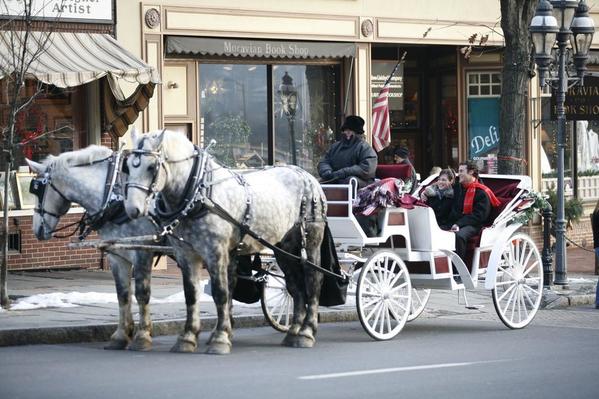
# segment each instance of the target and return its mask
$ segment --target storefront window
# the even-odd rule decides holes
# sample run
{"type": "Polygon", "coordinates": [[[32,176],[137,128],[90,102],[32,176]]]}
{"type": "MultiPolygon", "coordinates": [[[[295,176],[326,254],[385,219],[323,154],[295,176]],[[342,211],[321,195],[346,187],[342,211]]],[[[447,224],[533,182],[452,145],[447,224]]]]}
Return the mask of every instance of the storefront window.
{"type": "Polygon", "coordinates": [[[217,142],[213,152],[218,160],[231,167],[259,167],[264,165],[268,162],[267,111],[267,73],[265,65],[235,64],[205,64],[200,66],[200,109],[203,122],[203,141],[205,145],[213,138],[217,142]]]}
{"type": "MultiPolygon", "coordinates": [[[[19,144],[19,148],[14,155],[13,166],[10,179],[9,200],[9,208],[16,209],[25,209],[32,208],[34,204],[28,194],[28,183],[33,175],[29,170],[25,158],[40,162],[44,160],[48,155],[58,155],[64,152],[81,148],[87,144],[86,137],[85,90],[83,86],[74,88],[64,89],[53,86],[40,85],[34,80],[27,80],[18,103],[24,104],[35,95],[35,99],[23,111],[18,113],[15,122],[15,141],[19,144]]],[[[0,82],[0,126],[8,126],[11,100],[9,96],[11,91],[6,78],[0,82]]],[[[6,162],[3,157],[1,163],[6,162]]]]}
{"type": "Polygon", "coordinates": [[[336,67],[330,65],[326,66],[318,65],[274,65],[273,70],[275,137],[275,164],[295,164],[312,173],[316,173],[318,163],[334,139],[336,107],[336,67]]]}
{"type": "Polygon", "coordinates": [[[203,144],[207,144],[212,138],[218,141],[213,154],[226,165],[234,168],[259,167],[269,164],[270,159],[275,165],[294,164],[316,174],[317,164],[334,139],[334,131],[337,126],[337,114],[339,65],[286,64],[280,65],[240,64],[200,64],[200,110],[203,126],[203,144]],[[273,92],[269,95],[266,91],[270,80],[273,92]],[[275,122],[269,131],[269,118],[275,122]],[[274,143],[270,151],[268,143],[274,143]],[[268,106],[269,96],[273,102],[268,106]],[[270,108],[274,115],[267,114],[270,108]]]}
{"type": "Polygon", "coordinates": [[[469,158],[477,162],[480,169],[485,173],[497,173],[497,153],[499,141],[499,117],[500,111],[501,77],[500,72],[468,72],[467,77],[468,111],[469,158]]]}
{"type": "MultiPolygon", "coordinates": [[[[84,118],[75,116],[81,112],[82,101],[79,97],[84,91],[80,88],[63,89],[53,86],[45,86],[40,89],[42,93],[37,95],[33,103],[17,115],[15,126],[16,138],[21,145],[21,151],[16,154],[15,165],[20,166],[26,165],[24,158],[40,161],[49,155],[58,155],[63,152],[79,148],[81,144],[81,135],[84,131],[85,126],[80,122],[84,118]]],[[[5,126],[8,122],[10,107],[8,96],[9,91],[6,86],[6,79],[0,82],[0,90],[3,94],[0,103],[0,125],[5,126]]],[[[21,104],[31,98],[38,89],[37,81],[28,80],[22,93],[21,104]]]]}

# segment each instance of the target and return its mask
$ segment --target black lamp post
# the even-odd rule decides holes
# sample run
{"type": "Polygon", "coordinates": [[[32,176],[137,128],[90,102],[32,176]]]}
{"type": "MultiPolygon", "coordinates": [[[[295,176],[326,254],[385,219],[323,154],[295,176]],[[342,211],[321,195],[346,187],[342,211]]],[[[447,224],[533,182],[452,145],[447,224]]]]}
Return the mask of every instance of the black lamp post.
{"type": "Polygon", "coordinates": [[[594,32],[594,24],[588,13],[588,7],[585,0],[562,0],[554,1],[540,0],[536,13],[531,22],[530,30],[535,50],[534,57],[538,68],[541,88],[548,84],[556,91],[558,131],[557,140],[557,173],[558,177],[557,188],[556,251],[556,259],[555,284],[567,285],[566,247],[565,242],[564,181],[564,164],[565,130],[566,119],[564,105],[566,92],[569,86],[583,83],[589,50],[594,32]],[[576,76],[568,76],[566,69],[566,56],[568,52],[572,53],[576,70],[576,76]],[[557,54],[553,54],[551,49],[557,44],[557,54]],[[557,77],[554,71],[557,65],[557,77]]]}
{"type": "Polygon", "coordinates": [[[291,148],[292,164],[297,165],[296,143],[294,130],[295,116],[297,108],[297,91],[293,84],[293,79],[286,71],[282,79],[282,83],[279,87],[278,91],[281,101],[282,109],[288,120],[291,148]]]}

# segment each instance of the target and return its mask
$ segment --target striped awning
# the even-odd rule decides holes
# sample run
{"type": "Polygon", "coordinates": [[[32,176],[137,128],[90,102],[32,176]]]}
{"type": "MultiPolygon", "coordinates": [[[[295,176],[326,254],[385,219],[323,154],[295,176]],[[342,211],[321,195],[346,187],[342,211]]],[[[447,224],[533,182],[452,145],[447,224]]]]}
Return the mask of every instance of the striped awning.
{"type": "Polygon", "coordinates": [[[156,69],[148,65],[120,45],[117,41],[107,34],[78,33],[66,32],[44,32],[2,31],[0,37],[0,80],[3,76],[2,73],[11,73],[18,69],[19,63],[14,61],[12,55],[21,54],[23,43],[27,43],[26,64],[32,62],[27,71],[27,77],[36,79],[45,83],[54,85],[61,88],[79,86],[109,75],[115,78],[124,79],[129,82],[136,82],[140,84],[159,83],[160,79],[156,69]]]}
{"type": "Polygon", "coordinates": [[[23,43],[27,43],[26,50],[25,65],[30,64],[25,77],[63,88],[78,86],[103,78],[103,106],[105,119],[103,128],[119,138],[127,131],[128,126],[136,120],[140,112],[146,108],[154,92],[155,85],[161,82],[156,68],[147,64],[124,48],[111,36],[103,34],[61,32],[42,32],[4,31],[0,33],[0,79],[19,70],[20,63],[12,57],[22,53],[23,43]],[[129,97],[125,97],[119,85],[121,79],[131,83],[138,83],[137,89],[129,97]]]}

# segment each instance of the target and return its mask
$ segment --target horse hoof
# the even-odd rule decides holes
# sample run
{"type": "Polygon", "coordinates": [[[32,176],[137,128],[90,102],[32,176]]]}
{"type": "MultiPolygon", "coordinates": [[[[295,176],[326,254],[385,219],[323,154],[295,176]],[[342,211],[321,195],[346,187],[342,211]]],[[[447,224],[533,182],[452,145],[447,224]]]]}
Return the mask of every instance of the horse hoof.
{"type": "Polygon", "coordinates": [[[295,335],[287,334],[282,342],[283,347],[284,346],[296,348],[313,348],[315,341],[314,337],[308,334],[302,335],[295,335]]]}
{"type": "Polygon", "coordinates": [[[129,340],[121,339],[111,339],[108,344],[103,348],[106,350],[122,350],[126,349],[129,344],[129,340]]]}
{"type": "Polygon", "coordinates": [[[130,346],[129,345],[129,350],[136,351],[150,351],[152,348],[152,339],[148,332],[143,334],[136,334],[130,346]]]}
{"type": "Polygon", "coordinates": [[[294,347],[301,348],[311,348],[313,347],[315,343],[315,339],[313,337],[301,335],[297,336],[296,346],[294,347]]]}
{"type": "Polygon", "coordinates": [[[172,347],[170,351],[176,353],[192,353],[196,351],[197,345],[195,342],[193,342],[186,340],[179,339],[176,344],[172,347]]]}
{"type": "Polygon", "coordinates": [[[206,354],[222,355],[226,355],[231,353],[231,344],[230,344],[223,342],[211,342],[211,343],[206,351],[206,354]]]}

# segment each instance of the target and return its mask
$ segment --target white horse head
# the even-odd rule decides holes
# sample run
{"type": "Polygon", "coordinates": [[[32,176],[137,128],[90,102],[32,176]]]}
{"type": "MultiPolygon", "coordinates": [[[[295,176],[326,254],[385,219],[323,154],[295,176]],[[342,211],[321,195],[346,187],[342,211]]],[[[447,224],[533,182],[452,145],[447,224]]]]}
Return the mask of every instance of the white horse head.
{"type": "Polygon", "coordinates": [[[163,192],[167,197],[180,195],[184,189],[184,185],[176,184],[181,181],[180,176],[188,163],[192,163],[195,149],[192,143],[182,134],[166,130],[159,130],[140,135],[135,130],[132,131],[133,149],[127,160],[129,175],[126,190],[125,210],[131,218],[137,218],[148,214],[150,202],[154,193],[163,192]]]}
{"type": "Polygon", "coordinates": [[[35,211],[33,219],[33,232],[39,240],[46,240],[51,238],[61,217],[69,210],[72,202],[80,203],[88,211],[99,208],[102,198],[92,194],[96,192],[98,187],[103,187],[106,176],[106,166],[100,166],[94,162],[108,157],[113,153],[110,149],[98,146],[91,146],[83,150],[64,153],[56,157],[50,156],[41,163],[27,159],[28,166],[38,175],[32,182],[30,190],[37,198],[35,211]],[[102,173],[98,173],[98,168],[105,169],[102,173]]]}

